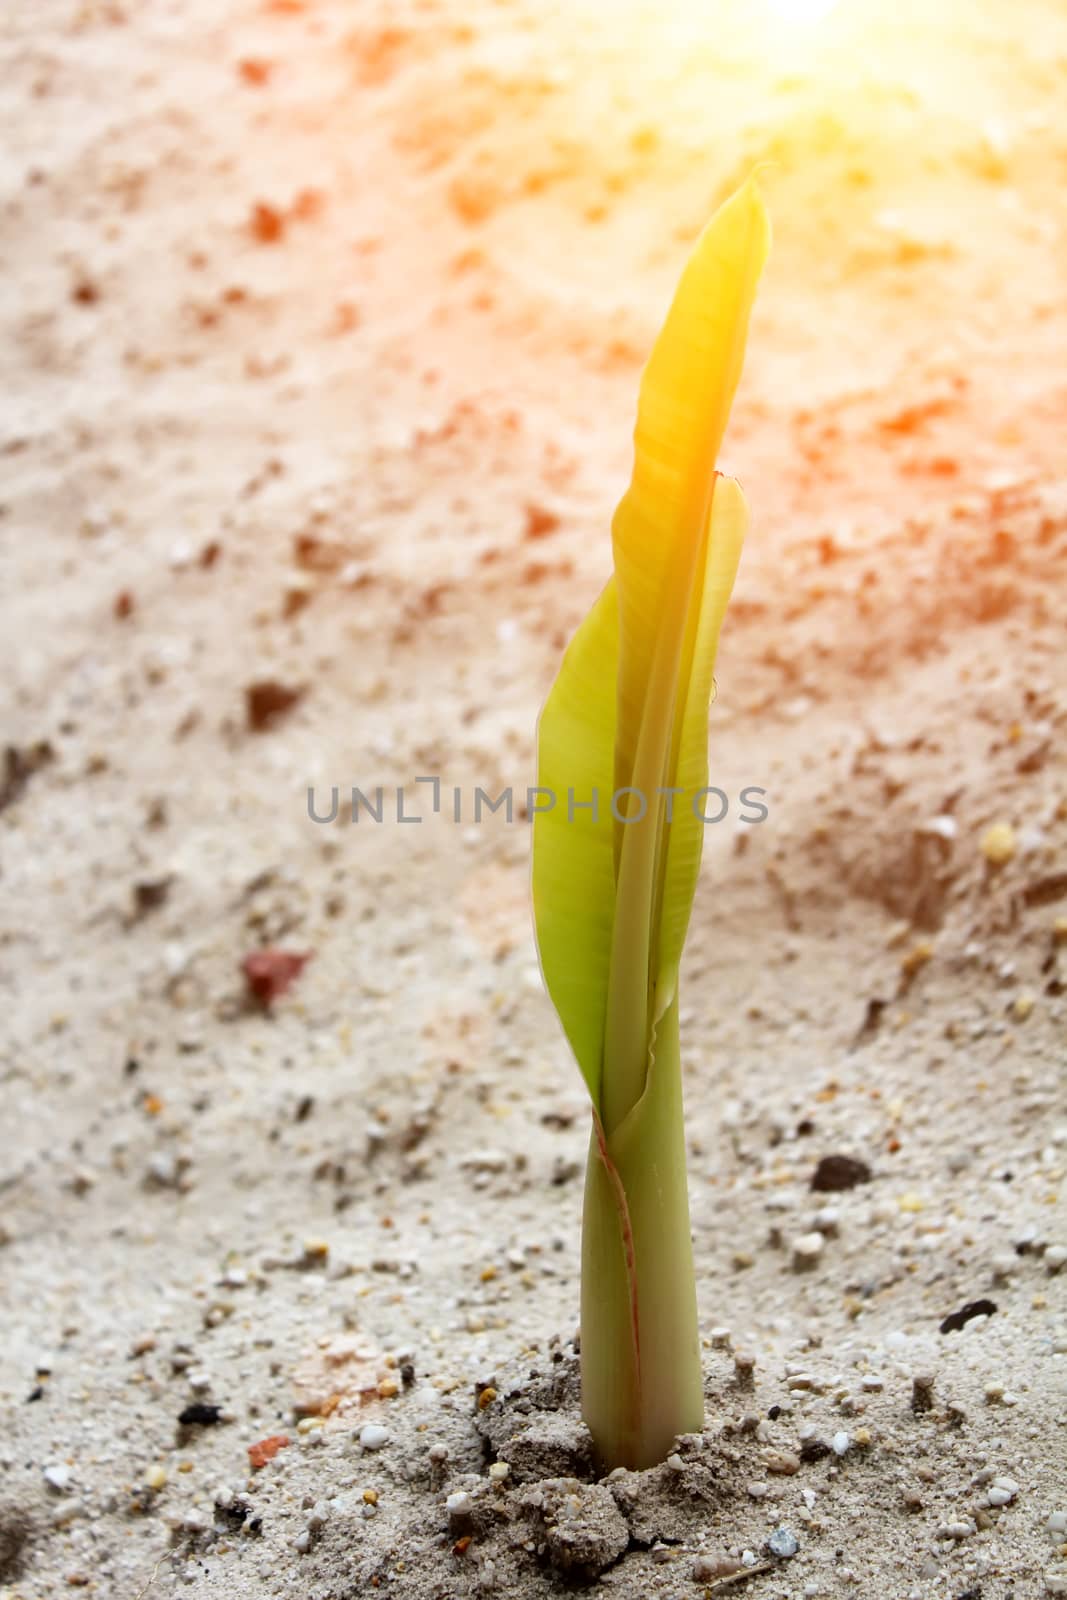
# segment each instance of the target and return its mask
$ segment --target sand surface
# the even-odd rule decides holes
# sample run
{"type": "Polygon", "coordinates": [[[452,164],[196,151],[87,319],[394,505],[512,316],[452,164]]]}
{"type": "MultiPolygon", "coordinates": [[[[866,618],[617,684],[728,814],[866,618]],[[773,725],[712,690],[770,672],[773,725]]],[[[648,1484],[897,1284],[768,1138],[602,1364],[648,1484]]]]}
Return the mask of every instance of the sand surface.
{"type": "Polygon", "coordinates": [[[333,0],[9,0],[0,19],[0,694],[0,1597],[300,1597],[560,1596],[591,1585],[620,1596],[1003,1600],[1067,1593],[1067,1108],[1067,669],[1066,14],[1057,0],[919,5],[858,0],[803,28],[752,5],[333,0]],[[744,479],[754,521],[718,665],[711,768],[731,810],[709,833],[683,976],[682,1021],[693,1222],[707,1381],[706,1427],[657,1472],[597,1482],[578,1420],[573,1357],[587,1104],[538,978],[521,799],[534,778],[534,721],[564,644],[609,571],[609,515],[626,482],[637,377],[689,244],[719,198],[758,161],[776,232],[723,463],[744,479]],[[263,946],[312,957],[269,1011],[251,1001],[240,964],[263,946]],[[860,1164],[840,1193],[812,1189],[818,1163],[846,1155],[860,1164]],[[384,790],[385,820],[350,822],[351,787],[384,790]],[[515,792],[514,816],[472,817],[476,787],[515,792]],[[740,820],[744,787],[767,790],[765,823],[740,820]]]}

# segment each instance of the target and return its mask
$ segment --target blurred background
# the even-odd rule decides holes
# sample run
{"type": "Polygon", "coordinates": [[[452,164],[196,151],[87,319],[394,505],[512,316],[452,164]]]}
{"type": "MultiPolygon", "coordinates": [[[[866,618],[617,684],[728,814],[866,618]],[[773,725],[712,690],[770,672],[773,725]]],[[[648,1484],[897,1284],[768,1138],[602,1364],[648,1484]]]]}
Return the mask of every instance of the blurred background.
{"type": "MultiPolygon", "coordinates": [[[[161,1353],[189,1341],[241,1423],[241,1442],[213,1433],[173,1497],[194,1496],[280,1416],[320,1334],[358,1323],[374,1349],[413,1347],[443,1393],[497,1353],[574,1325],[585,1106],[535,965],[522,797],[534,778],[534,722],[565,642],[610,570],[609,516],[626,485],[638,375],[691,243],[719,200],[757,168],[776,231],[722,465],[743,478],[754,520],[719,660],[711,782],[767,789],[767,823],[710,828],[682,999],[704,1322],[729,1312],[757,1351],[781,1351],[812,1327],[825,1341],[927,1327],[988,1280],[989,1258],[1029,1227],[1044,1241],[1063,1175],[1057,1142],[1067,904],[1064,673],[1067,13],[1058,0],[657,0],[234,0],[34,0],[0,19],[0,632],[6,644],[0,702],[0,1295],[7,1297],[0,1383],[21,1464],[66,1455],[82,1416],[130,1477],[168,1454],[185,1378],[161,1353]],[[781,1291],[815,1156],[843,1149],[876,1174],[816,1273],[781,1291]],[[515,790],[515,816],[472,821],[474,787],[515,790]],[[351,786],[387,793],[386,822],[351,824],[351,786]],[[434,817],[420,775],[442,779],[443,813],[434,817]],[[396,788],[422,823],[395,823],[396,788]]],[[[1043,1382],[1033,1284],[1019,1283],[991,1353],[1021,1390],[1043,1382]]],[[[156,1548],[149,1517],[111,1567],[116,1594],[156,1548]]],[[[25,1571],[78,1557],[76,1536],[25,1546],[25,1571]]],[[[100,1508],[116,1468],[82,1466],[85,1504],[100,1508]]]]}

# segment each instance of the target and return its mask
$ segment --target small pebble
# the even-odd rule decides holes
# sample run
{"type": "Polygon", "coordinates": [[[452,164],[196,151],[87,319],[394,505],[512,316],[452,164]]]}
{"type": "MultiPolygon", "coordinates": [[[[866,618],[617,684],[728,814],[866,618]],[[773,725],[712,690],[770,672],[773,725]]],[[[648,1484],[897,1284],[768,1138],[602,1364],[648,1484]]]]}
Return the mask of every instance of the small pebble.
{"type": "Polygon", "coordinates": [[[712,1348],[721,1349],[730,1349],[732,1338],[730,1330],[725,1327],[712,1328],[710,1337],[712,1348]]]}
{"type": "Polygon", "coordinates": [[[1046,1250],[1044,1256],[1045,1267],[1050,1274],[1057,1275],[1067,1262],[1067,1247],[1061,1246],[1053,1246],[1046,1250]]]}
{"type": "Polygon", "coordinates": [[[46,1465],[43,1470],[43,1478],[48,1487],[58,1493],[63,1493],[69,1488],[71,1480],[71,1469],[66,1464],[60,1463],[46,1465]]]}
{"type": "Polygon", "coordinates": [[[733,1576],[742,1569],[742,1564],[732,1558],[701,1554],[695,1558],[692,1570],[692,1576],[696,1583],[733,1576]]]}
{"type": "Polygon", "coordinates": [[[674,1473],[683,1473],[685,1470],[685,1464],[681,1456],[677,1452],[667,1457],[666,1463],[667,1467],[674,1473]]]}
{"type": "Polygon", "coordinates": [[[490,1465],[488,1472],[489,1478],[495,1482],[501,1483],[505,1481],[510,1474],[510,1464],[504,1461],[497,1461],[490,1465]]]}
{"type": "Polygon", "coordinates": [[[824,1235],[816,1230],[794,1240],[792,1251],[792,1264],[795,1271],[805,1271],[813,1269],[819,1261],[823,1251],[825,1242],[824,1235]]]}
{"type": "Polygon", "coordinates": [[[469,1516],[473,1510],[473,1501],[471,1495],[466,1491],[461,1490],[449,1494],[445,1501],[446,1510],[451,1517],[462,1517],[469,1516]]]}
{"type": "Polygon", "coordinates": [[[1001,821],[990,826],[982,836],[980,843],[981,853],[991,865],[999,867],[1008,863],[1013,857],[1016,851],[1016,838],[1014,829],[1010,823],[1001,821]]]}
{"type": "Polygon", "coordinates": [[[52,1524],[56,1527],[62,1527],[85,1514],[84,1504],[79,1499],[71,1498],[56,1506],[52,1513],[52,1524]]]}
{"type": "Polygon", "coordinates": [[[747,1352],[737,1351],[734,1355],[734,1365],[736,1382],[743,1387],[751,1387],[753,1383],[753,1376],[756,1363],[753,1355],[747,1352]]]}
{"type": "Polygon", "coordinates": [[[767,1547],[770,1553],[781,1559],[789,1559],[796,1555],[799,1547],[798,1539],[791,1531],[784,1527],[779,1527],[773,1531],[767,1542],[767,1547]]]}
{"type": "Polygon", "coordinates": [[[157,1492],[167,1484],[167,1472],[161,1464],[154,1464],[147,1469],[145,1476],[145,1483],[148,1488],[157,1492]]]}
{"type": "Polygon", "coordinates": [[[933,1408],[935,1379],[932,1373],[915,1373],[912,1384],[911,1409],[913,1413],[920,1414],[928,1412],[933,1408]]]}
{"type": "Polygon", "coordinates": [[[146,1169],[146,1180],[149,1184],[162,1188],[178,1187],[180,1172],[177,1158],[173,1153],[160,1151],[150,1156],[146,1169]]]}
{"type": "Polygon", "coordinates": [[[940,1525],[937,1529],[935,1537],[941,1540],[961,1541],[975,1535],[977,1531],[977,1526],[973,1518],[940,1525]]]}
{"type": "Polygon", "coordinates": [[[850,1435],[844,1431],[840,1431],[834,1434],[830,1442],[833,1453],[840,1457],[844,1456],[850,1448],[851,1442],[850,1435]]]}
{"type": "Polygon", "coordinates": [[[1003,1252],[995,1256],[991,1263],[991,1275],[994,1285],[1004,1285],[1015,1275],[1018,1265],[1016,1255],[1003,1252]]]}
{"type": "Polygon", "coordinates": [[[1019,1492],[1019,1485],[1012,1479],[1005,1477],[997,1477],[988,1491],[987,1497],[990,1507],[999,1508],[1010,1504],[1017,1496],[1019,1492]]]}

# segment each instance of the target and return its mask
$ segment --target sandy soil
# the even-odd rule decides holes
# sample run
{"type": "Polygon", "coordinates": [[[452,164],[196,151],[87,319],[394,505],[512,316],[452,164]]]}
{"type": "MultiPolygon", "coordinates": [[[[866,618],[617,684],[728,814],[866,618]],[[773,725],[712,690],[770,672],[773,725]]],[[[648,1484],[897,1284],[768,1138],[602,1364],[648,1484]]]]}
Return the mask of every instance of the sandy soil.
{"type": "Polygon", "coordinates": [[[5,658],[0,785],[0,1596],[41,1600],[81,1587],[100,1597],[558,1596],[592,1584],[628,1599],[714,1594],[1002,1600],[1067,1592],[1064,1000],[1067,948],[1065,313],[1067,16],[1055,0],[919,5],[855,0],[806,30],[750,6],[452,2],[32,0],[0,19],[0,588],[5,658]],[[534,721],[562,646],[609,570],[608,517],[625,482],[637,374],[688,244],[718,197],[758,160],[777,230],[725,463],[745,480],[755,522],[719,661],[712,767],[732,810],[710,833],[684,976],[683,1021],[694,1230],[707,1375],[706,1429],[657,1472],[597,1482],[578,1420],[573,1352],[586,1105],[538,977],[527,904],[529,830],[520,814],[472,820],[473,789],[532,784],[534,721]],[[418,825],[310,821],[306,793],[403,790],[418,825]],[[313,956],[270,1009],[254,1003],[240,964],[262,946],[313,956]],[[746,827],[735,800],[746,784],[767,789],[768,820],[746,827]],[[420,775],[443,779],[438,816],[420,775]]]}

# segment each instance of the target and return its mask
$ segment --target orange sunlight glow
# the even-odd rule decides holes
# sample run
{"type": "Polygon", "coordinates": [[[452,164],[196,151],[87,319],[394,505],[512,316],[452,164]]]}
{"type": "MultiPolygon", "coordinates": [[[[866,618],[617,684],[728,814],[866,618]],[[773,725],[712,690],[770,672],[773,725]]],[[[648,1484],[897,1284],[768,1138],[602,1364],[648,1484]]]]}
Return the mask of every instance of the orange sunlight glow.
{"type": "Polygon", "coordinates": [[[791,24],[800,26],[816,24],[828,16],[837,4],[839,0],[769,0],[770,11],[775,18],[791,24]]]}

